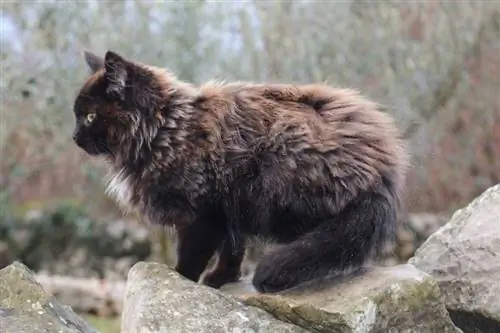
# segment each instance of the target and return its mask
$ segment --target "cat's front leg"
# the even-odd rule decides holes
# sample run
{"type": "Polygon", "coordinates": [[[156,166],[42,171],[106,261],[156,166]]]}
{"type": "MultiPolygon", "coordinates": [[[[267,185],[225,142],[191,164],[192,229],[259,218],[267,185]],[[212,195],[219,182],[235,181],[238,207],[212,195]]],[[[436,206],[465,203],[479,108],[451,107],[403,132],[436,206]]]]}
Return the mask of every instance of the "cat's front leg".
{"type": "Polygon", "coordinates": [[[179,228],[178,229],[177,263],[175,269],[178,273],[191,280],[197,282],[200,276],[205,269],[211,257],[222,244],[224,237],[224,230],[215,223],[210,220],[200,218],[187,225],[179,228]]]}
{"type": "Polygon", "coordinates": [[[219,254],[218,260],[214,269],[206,274],[203,279],[203,284],[210,286],[214,288],[219,288],[226,283],[235,282],[239,280],[241,272],[241,265],[244,257],[245,251],[244,243],[241,241],[232,242],[228,237],[223,242],[219,254]]]}

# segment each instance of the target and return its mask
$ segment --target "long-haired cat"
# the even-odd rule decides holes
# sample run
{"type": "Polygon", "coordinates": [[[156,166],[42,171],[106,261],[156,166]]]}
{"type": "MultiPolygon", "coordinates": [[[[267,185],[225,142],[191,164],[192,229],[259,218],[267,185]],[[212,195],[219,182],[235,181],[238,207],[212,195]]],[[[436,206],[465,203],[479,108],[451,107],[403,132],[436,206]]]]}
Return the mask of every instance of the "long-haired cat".
{"type": "Polygon", "coordinates": [[[386,240],[394,236],[408,159],[405,145],[391,117],[380,110],[379,106],[352,90],[335,88],[325,85],[260,84],[240,82],[227,84],[212,82],[199,86],[179,81],[170,71],[127,59],[109,50],[103,58],[86,51],[85,59],[92,73],[76,97],[74,108],[76,123],[73,140],[91,156],[102,156],[109,162],[112,176],[107,189],[124,209],[135,209],[152,222],[176,227],[178,239],[178,259],[176,270],[185,277],[197,282],[214,253],[218,252],[218,261],[213,270],[205,275],[203,283],[216,288],[226,283],[238,280],[247,238],[258,236],[283,245],[265,255],[257,265],[252,283],[259,292],[278,292],[318,277],[338,276],[361,266],[379,252],[386,240]]]}

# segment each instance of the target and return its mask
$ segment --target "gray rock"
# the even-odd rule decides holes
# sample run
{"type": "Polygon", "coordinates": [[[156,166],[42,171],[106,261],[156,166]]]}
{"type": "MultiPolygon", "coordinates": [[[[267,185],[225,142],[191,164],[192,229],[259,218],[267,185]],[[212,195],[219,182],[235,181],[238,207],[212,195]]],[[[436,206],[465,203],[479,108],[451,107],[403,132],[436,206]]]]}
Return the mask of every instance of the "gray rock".
{"type": "MultiPolygon", "coordinates": [[[[308,329],[313,332],[336,333],[455,333],[463,332],[454,326],[446,310],[437,284],[430,276],[410,265],[397,265],[399,266],[372,268],[342,281],[324,281],[313,286],[305,286],[277,294],[248,294],[244,288],[242,297],[246,303],[264,309],[280,319],[308,329]]],[[[230,291],[234,292],[238,289],[233,287],[230,291]]]]}
{"type": "Polygon", "coordinates": [[[443,214],[425,213],[413,213],[408,215],[407,224],[410,230],[414,232],[417,238],[421,239],[425,239],[427,238],[436,231],[442,226],[448,222],[449,216],[443,214]]]}
{"type": "Polygon", "coordinates": [[[417,251],[414,256],[409,262],[424,271],[432,275],[437,280],[445,298],[445,303],[454,321],[467,333],[487,333],[500,332],[500,184],[490,188],[464,208],[454,213],[450,221],[431,236],[427,240],[417,251]]]}
{"type": "Polygon", "coordinates": [[[10,265],[0,270],[0,332],[5,333],[13,332],[18,333],[98,333],[95,329],[85,322],[68,307],[61,305],[54,297],[47,293],[35,279],[31,271],[24,265],[18,262],[15,262],[10,265]]]}
{"type": "Polygon", "coordinates": [[[189,333],[255,333],[259,332],[288,333],[304,333],[308,331],[292,324],[281,322],[268,313],[260,309],[246,305],[241,301],[223,292],[187,280],[165,265],[151,262],[139,262],[133,266],[129,272],[122,316],[122,333],[180,333],[184,332],[189,333]]]}

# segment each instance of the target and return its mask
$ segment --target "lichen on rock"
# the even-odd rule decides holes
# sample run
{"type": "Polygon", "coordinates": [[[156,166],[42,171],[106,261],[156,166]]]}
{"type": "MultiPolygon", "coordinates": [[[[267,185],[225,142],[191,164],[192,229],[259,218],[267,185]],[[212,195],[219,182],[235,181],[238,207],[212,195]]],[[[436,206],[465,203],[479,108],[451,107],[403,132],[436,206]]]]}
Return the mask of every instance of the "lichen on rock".
{"type": "Polygon", "coordinates": [[[180,333],[204,333],[247,332],[264,333],[268,332],[297,333],[305,333],[309,331],[295,325],[279,321],[270,314],[260,309],[249,306],[237,299],[221,291],[187,280],[165,265],[151,262],[138,262],[129,272],[122,316],[122,333],[155,333],[159,332],[180,333]]]}
{"type": "Polygon", "coordinates": [[[440,293],[437,283],[428,275],[409,265],[400,265],[391,267],[372,268],[360,274],[341,281],[312,288],[302,288],[298,291],[289,291],[273,295],[256,294],[244,296],[245,303],[262,308],[284,321],[308,328],[315,332],[354,333],[407,333],[411,332],[428,333],[438,332],[445,333],[454,333],[461,332],[451,321],[442,302],[440,293]]]}
{"type": "Polygon", "coordinates": [[[73,312],[71,308],[62,305],[51,295],[47,293],[35,279],[31,271],[24,264],[15,262],[10,265],[0,270],[0,312],[0,332],[10,332],[23,333],[44,332],[49,333],[53,332],[64,333],[97,333],[97,331],[73,312]]]}
{"type": "Polygon", "coordinates": [[[122,330],[129,333],[144,332],[222,332],[304,332],[353,333],[462,333],[460,329],[454,326],[442,302],[442,298],[437,283],[427,274],[410,265],[372,268],[344,280],[329,280],[317,281],[277,294],[259,294],[251,287],[249,279],[224,286],[218,290],[189,281],[173,270],[161,264],[140,262],[133,267],[129,274],[122,318],[122,330]]]}
{"type": "Polygon", "coordinates": [[[443,293],[445,304],[456,324],[462,328],[465,333],[493,333],[500,332],[500,265],[500,184],[489,188],[468,205],[454,213],[450,221],[428,238],[409,261],[413,265],[433,276],[443,293]]]}

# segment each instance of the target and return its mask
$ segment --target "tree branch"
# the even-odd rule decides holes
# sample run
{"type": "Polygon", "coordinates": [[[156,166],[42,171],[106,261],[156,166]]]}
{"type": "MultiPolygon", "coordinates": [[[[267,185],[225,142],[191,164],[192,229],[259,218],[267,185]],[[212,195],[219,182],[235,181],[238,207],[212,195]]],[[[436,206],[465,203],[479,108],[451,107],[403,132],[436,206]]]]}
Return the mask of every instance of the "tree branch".
{"type": "MultiPolygon", "coordinates": [[[[481,46],[486,39],[488,30],[497,28],[500,24],[500,11],[495,10],[487,20],[483,21],[479,28],[475,38],[469,49],[464,52],[463,56],[458,58],[458,59],[449,69],[441,85],[433,92],[431,102],[429,106],[420,110],[420,115],[426,122],[430,121],[440,108],[444,108],[448,104],[455,93],[459,84],[463,78],[462,66],[466,59],[477,56],[480,52],[481,46]]],[[[414,135],[422,125],[422,121],[418,123],[415,122],[409,125],[404,132],[404,137],[408,139],[414,135]]]]}

